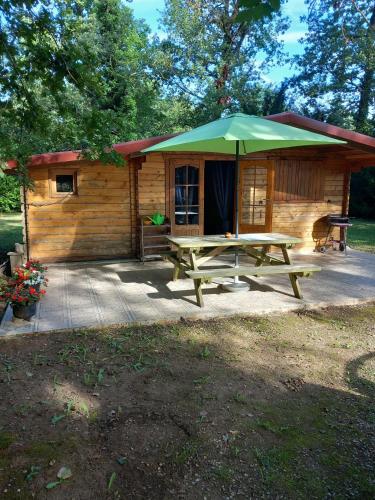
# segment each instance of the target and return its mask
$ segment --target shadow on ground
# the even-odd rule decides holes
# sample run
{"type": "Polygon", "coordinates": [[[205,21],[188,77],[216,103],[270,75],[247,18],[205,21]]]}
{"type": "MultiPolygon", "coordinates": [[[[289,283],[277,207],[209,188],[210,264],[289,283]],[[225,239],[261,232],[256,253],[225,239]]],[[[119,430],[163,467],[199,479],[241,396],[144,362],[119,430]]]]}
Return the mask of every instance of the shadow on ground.
{"type": "Polygon", "coordinates": [[[375,415],[374,408],[374,354],[373,321],[375,306],[261,318],[241,318],[203,322],[181,322],[166,326],[129,327],[39,335],[3,340],[1,356],[0,490],[4,498],[81,498],[140,498],[155,499],[178,498],[319,498],[336,497],[374,498],[373,469],[375,415]],[[72,469],[72,477],[47,490],[46,485],[57,481],[56,474],[62,465],[72,469]]]}

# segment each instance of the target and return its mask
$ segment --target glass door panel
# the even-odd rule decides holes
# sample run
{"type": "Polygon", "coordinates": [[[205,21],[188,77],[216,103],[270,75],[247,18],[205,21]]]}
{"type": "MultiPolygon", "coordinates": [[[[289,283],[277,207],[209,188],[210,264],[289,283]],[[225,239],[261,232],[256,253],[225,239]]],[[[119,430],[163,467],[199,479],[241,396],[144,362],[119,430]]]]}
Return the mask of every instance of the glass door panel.
{"type": "Polygon", "coordinates": [[[271,231],[272,223],[272,202],[273,180],[273,162],[268,160],[260,160],[258,161],[253,160],[240,162],[240,205],[239,209],[240,223],[240,232],[244,233],[251,232],[267,232],[271,231]]]}
{"type": "Polygon", "coordinates": [[[171,204],[170,202],[171,211],[172,233],[180,235],[197,235],[202,234],[203,226],[203,220],[202,216],[203,212],[203,181],[204,177],[202,172],[203,164],[200,160],[196,161],[171,160],[171,173],[170,177],[171,181],[171,204]]]}

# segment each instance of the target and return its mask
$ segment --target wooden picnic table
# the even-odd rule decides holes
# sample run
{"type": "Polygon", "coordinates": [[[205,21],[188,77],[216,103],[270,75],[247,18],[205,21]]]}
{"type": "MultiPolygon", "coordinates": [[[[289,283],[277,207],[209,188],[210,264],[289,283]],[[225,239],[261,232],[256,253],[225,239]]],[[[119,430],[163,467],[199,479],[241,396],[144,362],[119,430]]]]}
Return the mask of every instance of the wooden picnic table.
{"type": "Polygon", "coordinates": [[[278,233],[253,233],[251,234],[241,234],[238,239],[234,237],[226,238],[222,235],[206,236],[188,236],[184,237],[174,236],[166,237],[177,250],[168,255],[167,259],[174,264],[173,281],[177,280],[182,275],[194,280],[195,291],[198,305],[203,308],[202,282],[209,282],[216,277],[255,276],[285,273],[289,275],[294,294],[297,298],[302,299],[302,293],[297,277],[310,276],[312,272],[321,271],[320,267],[313,265],[293,265],[287,250],[302,240],[298,238],[278,233]],[[201,266],[225,252],[230,251],[234,252],[239,249],[243,250],[249,257],[255,258],[255,266],[245,266],[221,268],[213,267],[201,270],[201,266]],[[281,259],[269,253],[271,246],[281,249],[283,258],[281,259]]]}

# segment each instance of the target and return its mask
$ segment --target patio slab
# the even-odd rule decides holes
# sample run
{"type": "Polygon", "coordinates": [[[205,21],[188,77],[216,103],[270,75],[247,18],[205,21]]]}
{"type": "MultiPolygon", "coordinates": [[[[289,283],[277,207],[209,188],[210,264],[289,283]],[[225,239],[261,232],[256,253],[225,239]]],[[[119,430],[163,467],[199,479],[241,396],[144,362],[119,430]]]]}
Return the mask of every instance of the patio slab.
{"type": "MultiPolygon", "coordinates": [[[[309,308],[315,308],[333,305],[352,305],[375,300],[375,254],[352,251],[346,256],[338,252],[323,254],[293,254],[293,262],[320,265],[323,270],[310,278],[301,280],[304,301],[294,298],[288,275],[266,276],[247,280],[251,287],[250,292],[232,293],[224,291],[218,286],[222,279],[204,287],[205,308],[199,308],[196,304],[193,282],[187,278],[172,282],[172,265],[162,261],[141,263],[132,261],[57,264],[49,266],[49,284],[46,295],[37,308],[37,313],[31,321],[13,320],[11,308],[8,309],[0,325],[0,336],[76,328],[102,326],[114,324],[146,323],[184,319],[204,319],[234,315],[267,314],[309,308]]],[[[226,256],[211,262],[213,266],[232,263],[232,256],[226,256]]],[[[255,262],[244,256],[240,263],[255,262]]]]}

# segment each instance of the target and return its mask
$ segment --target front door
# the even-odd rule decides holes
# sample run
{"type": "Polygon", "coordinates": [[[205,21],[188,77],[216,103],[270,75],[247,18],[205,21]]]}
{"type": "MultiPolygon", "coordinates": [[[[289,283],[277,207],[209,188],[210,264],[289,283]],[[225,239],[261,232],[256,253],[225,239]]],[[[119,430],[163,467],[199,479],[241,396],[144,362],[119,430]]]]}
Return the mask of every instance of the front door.
{"type": "Polygon", "coordinates": [[[180,236],[197,236],[203,234],[204,222],[204,164],[203,160],[187,158],[171,159],[169,172],[170,176],[170,208],[171,230],[173,235],[180,236]]]}
{"type": "Polygon", "coordinates": [[[274,185],[274,162],[271,160],[245,160],[240,162],[240,176],[239,229],[239,233],[265,232],[272,232],[272,205],[274,185]]]}

